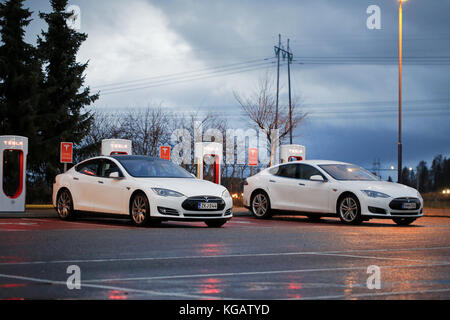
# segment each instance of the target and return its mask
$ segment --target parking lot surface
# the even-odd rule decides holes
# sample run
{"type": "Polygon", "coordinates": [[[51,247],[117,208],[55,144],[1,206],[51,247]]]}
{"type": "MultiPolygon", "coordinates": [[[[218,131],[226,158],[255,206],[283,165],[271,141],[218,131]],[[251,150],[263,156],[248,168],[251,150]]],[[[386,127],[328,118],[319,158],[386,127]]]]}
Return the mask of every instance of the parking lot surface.
{"type": "Polygon", "coordinates": [[[373,220],[358,226],[342,225],[338,219],[326,218],[313,222],[304,217],[278,216],[270,220],[258,220],[246,215],[235,217],[220,229],[208,228],[203,223],[165,222],[156,227],[136,228],[128,220],[105,218],[83,218],[69,223],[52,217],[0,218],[0,299],[110,299],[114,300],[133,299],[450,299],[450,219],[443,217],[423,217],[407,227],[398,226],[389,220],[373,220]],[[79,268],[80,289],[69,289],[67,281],[73,274],[69,266],[79,268]],[[368,288],[374,281],[373,265],[379,269],[379,288],[368,288]]]}

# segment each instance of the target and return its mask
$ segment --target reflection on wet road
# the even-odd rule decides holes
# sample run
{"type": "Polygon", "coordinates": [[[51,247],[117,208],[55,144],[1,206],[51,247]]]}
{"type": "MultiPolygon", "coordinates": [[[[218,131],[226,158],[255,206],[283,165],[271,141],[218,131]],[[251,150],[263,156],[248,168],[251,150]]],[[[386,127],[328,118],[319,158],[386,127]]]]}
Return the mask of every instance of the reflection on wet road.
{"type": "Polygon", "coordinates": [[[159,227],[135,228],[126,221],[102,219],[83,219],[72,222],[65,222],[54,219],[0,219],[0,299],[107,299],[114,300],[137,299],[450,299],[450,218],[422,218],[409,227],[399,227],[388,221],[367,222],[361,226],[346,226],[333,219],[312,222],[302,217],[278,217],[271,220],[258,220],[248,217],[235,217],[221,229],[206,228],[203,223],[164,223],[159,227]],[[66,268],[71,265],[78,265],[81,271],[81,290],[69,290],[65,284],[69,276],[66,268]],[[368,266],[380,267],[380,289],[368,289],[368,266]]]}

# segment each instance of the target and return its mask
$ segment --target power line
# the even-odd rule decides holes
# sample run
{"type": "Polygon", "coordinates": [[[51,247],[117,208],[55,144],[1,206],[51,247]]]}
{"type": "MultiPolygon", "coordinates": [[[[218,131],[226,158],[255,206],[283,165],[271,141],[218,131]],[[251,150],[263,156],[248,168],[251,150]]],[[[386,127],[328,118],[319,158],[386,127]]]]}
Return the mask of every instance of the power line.
{"type": "Polygon", "coordinates": [[[231,67],[235,67],[241,65],[246,65],[269,60],[274,58],[266,58],[262,59],[256,59],[240,62],[225,65],[215,66],[194,70],[179,72],[170,74],[162,75],[155,76],[132,80],[118,82],[101,85],[93,86],[92,89],[103,88],[121,86],[127,84],[138,83],[145,82],[151,80],[155,80],[176,77],[186,75],[194,74],[204,72],[217,70],[230,68],[231,67]]]}
{"type": "Polygon", "coordinates": [[[107,89],[100,94],[104,95],[127,92],[161,86],[170,85],[188,82],[196,80],[201,80],[220,76],[231,75],[246,72],[263,69],[271,66],[275,63],[271,62],[265,62],[261,63],[248,66],[242,67],[219,71],[212,72],[204,74],[182,77],[177,78],[168,80],[163,80],[131,86],[125,86],[121,88],[107,89]]]}

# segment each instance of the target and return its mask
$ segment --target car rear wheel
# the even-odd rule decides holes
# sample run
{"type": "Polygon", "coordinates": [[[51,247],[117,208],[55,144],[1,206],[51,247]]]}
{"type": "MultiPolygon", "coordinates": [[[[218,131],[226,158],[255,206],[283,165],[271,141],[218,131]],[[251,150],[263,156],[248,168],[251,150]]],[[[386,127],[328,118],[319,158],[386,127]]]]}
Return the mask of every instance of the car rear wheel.
{"type": "Polygon", "coordinates": [[[408,225],[410,224],[416,220],[416,218],[393,218],[393,220],[396,224],[406,226],[404,225],[408,225]]]}
{"type": "Polygon", "coordinates": [[[215,228],[219,228],[223,226],[227,221],[226,219],[215,219],[213,220],[206,220],[205,223],[208,227],[215,228]]]}
{"type": "Polygon", "coordinates": [[[64,189],[59,192],[57,199],[56,206],[56,210],[60,219],[65,220],[71,220],[75,218],[75,214],[72,197],[70,193],[67,189],[64,189]]]}
{"type": "Polygon", "coordinates": [[[339,204],[338,202],[337,212],[342,222],[346,224],[360,224],[362,221],[360,206],[358,201],[356,197],[352,195],[346,195],[340,199],[339,204]]]}
{"type": "Polygon", "coordinates": [[[264,219],[271,218],[270,202],[269,198],[265,192],[257,192],[253,197],[251,201],[251,208],[252,214],[257,218],[264,219]]]}
{"type": "Polygon", "coordinates": [[[132,221],[136,226],[144,226],[148,224],[150,219],[150,207],[149,202],[146,196],[142,193],[137,193],[132,199],[130,207],[130,213],[132,221]]]}

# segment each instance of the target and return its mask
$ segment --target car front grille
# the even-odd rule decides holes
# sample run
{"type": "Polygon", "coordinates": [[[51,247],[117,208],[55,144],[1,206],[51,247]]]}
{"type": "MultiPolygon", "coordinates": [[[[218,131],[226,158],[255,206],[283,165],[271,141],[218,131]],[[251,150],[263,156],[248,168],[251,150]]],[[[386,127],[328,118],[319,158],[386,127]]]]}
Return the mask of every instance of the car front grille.
{"type": "Polygon", "coordinates": [[[390,208],[394,210],[410,211],[419,209],[421,204],[419,199],[418,198],[408,197],[405,197],[401,198],[396,198],[391,201],[389,205],[390,208]],[[403,204],[406,203],[413,203],[416,205],[415,208],[407,209],[403,208],[403,204]]]}
{"type": "Polygon", "coordinates": [[[191,197],[186,199],[182,204],[182,208],[188,211],[202,211],[200,212],[209,211],[220,211],[224,209],[225,207],[225,202],[222,198],[213,196],[194,196],[196,197],[191,197]],[[217,203],[217,209],[200,209],[198,208],[198,204],[203,202],[210,203],[217,203]]]}

